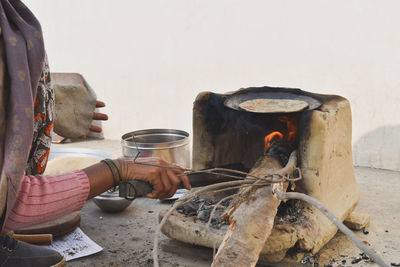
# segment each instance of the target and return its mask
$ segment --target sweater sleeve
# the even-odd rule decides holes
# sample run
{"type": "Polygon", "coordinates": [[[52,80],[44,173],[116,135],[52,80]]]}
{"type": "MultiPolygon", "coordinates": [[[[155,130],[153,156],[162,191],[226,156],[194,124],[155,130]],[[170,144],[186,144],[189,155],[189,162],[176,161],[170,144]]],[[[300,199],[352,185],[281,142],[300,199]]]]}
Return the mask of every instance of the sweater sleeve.
{"type": "Polygon", "coordinates": [[[17,195],[15,204],[5,222],[3,230],[5,232],[51,221],[66,215],[74,211],[80,210],[86,201],[90,189],[88,177],[83,171],[79,170],[58,175],[48,175],[24,176],[17,195]]]}

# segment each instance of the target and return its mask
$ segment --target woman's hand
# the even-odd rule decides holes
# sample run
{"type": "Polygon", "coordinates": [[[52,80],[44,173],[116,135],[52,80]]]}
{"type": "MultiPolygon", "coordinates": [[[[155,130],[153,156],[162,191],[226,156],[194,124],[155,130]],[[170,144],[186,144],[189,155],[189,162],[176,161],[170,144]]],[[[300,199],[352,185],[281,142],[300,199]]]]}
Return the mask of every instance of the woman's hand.
{"type": "MultiPolygon", "coordinates": [[[[108,120],[108,118],[107,114],[95,112],[93,114],[93,120],[100,120],[104,121],[108,120]]],[[[90,131],[99,133],[102,132],[102,128],[98,126],[92,125],[90,127],[90,131]]],[[[104,102],[96,100],[96,108],[101,108],[106,106],[104,102]]]]}
{"type": "Polygon", "coordinates": [[[116,160],[121,172],[121,176],[122,181],[135,180],[140,180],[148,182],[153,185],[153,192],[144,196],[144,197],[163,199],[172,197],[176,191],[180,183],[182,183],[186,189],[191,189],[190,183],[188,178],[181,169],[158,158],[138,158],[134,161],[130,158],[121,158],[116,160]]]}
{"type": "MultiPolygon", "coordinates": [[[[93,116],[92,117],[93,121],[104,121],[108,120],[108,115],[104,113],[93,112],[93,116]]],[[[98,133],[102,132],[102,128],[99,126],[94,125],[92,124],[89,129],[92,132],[98,133]]],[[[97,99],[95,108],[101,108],[106,106],[104,102],[98,100],[97,99]]],[[[85,139],[87,135],[83,135],[81,138],[85,139]]]]}

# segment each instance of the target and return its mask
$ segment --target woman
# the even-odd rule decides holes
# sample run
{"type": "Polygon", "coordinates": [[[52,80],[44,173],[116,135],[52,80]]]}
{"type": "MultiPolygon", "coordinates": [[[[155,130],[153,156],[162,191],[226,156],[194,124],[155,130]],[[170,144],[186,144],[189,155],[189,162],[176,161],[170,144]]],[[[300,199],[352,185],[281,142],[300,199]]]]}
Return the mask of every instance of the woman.
{"type": "MultiPolygon", "coordinates": [[[[153,158],[140,158],[135,162],[128,159],[120,159],[99,163],[85,169],[54,176],[42,176],[46,166],[51,137],[54,101],[53,91],[50,85],[50,76],[45,56],[45,52],[40,24],[26,6],[18,0],[0,0],[0,23],[3,41],[0,45],[0,51],[4,64],[0,64],[0,211],[2,215],[1,222],[3,233],[13,229],[53,220],[70,212],[81,209],[85,201],[113,187],[121,181],[137,179],[150,182],[155,190],[146,197],[163,199],[172,196],[181,182],[190,190],[188,178],[177,168],[164,168],[155,166],[172,166],[162,160],[153,158]]],[[[0,266],[62,266],[65,260],[56,252],[14,240],[3,234],[0,239],[0,266]]]]}

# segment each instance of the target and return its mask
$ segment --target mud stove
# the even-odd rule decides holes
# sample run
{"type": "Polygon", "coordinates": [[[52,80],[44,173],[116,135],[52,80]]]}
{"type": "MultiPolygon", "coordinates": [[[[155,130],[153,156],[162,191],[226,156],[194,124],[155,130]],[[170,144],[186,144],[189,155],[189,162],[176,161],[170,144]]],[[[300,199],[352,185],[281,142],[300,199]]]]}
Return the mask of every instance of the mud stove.
{"type": "MultiPolygon", "coordinates": [[[[296,89],[265,87],[252,87],[225,94],[206,92],[200,93],[194,102],[193,115],[193,169],[200,169],[232,165],[241,166],[242,170],[249,170],[265,152],[270,141],[277,138],[286,142],[286,150],[298,149],[298,163],[304,179],[296,183],[295,191],[303,192],[319,200],[340,219],[344,220],[355,208],[359,199],[359,190],[354,176],[351,141],[351,111],[349,101],[340,96],[315,94],[296,89]],[[258,112],[243,109],[241,103],[256,99],[297,100],[308,103],[301,111],[282,110],[278,113],[258,112]]],[[[307,253],[315,254],[335,235],[337,228],[320,212],[308,204],[302,204],[298,207],[298,203],[293,201],[282,205],[275,220],[273,229],[260,256],[260,260],[270,262],[299,260],[307,253]]],[[[163,233],[172,238],[189,243],[213,248],[214,239],[218,248],[224,234],[223,228],[205,231],[205,224],[194,219],[174,212],[163,229],[163,233]]],[[[280,160],[285,164],[284,152],[280,160]]]]}

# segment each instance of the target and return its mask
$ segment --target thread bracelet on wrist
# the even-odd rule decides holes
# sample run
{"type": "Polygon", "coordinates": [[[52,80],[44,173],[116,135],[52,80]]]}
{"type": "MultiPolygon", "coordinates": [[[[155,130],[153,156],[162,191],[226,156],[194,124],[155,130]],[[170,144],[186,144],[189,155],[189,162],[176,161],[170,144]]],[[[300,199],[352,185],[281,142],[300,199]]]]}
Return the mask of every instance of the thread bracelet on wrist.
{"type": "Polygon", "coordinates": [[[115,161],[110,159],[106,159],[108,160],[108,162],[112,163],[115,167],[117,171],[119,177],[118,184],[121,183],[122,179],[121,173],[119,168],[115,161]]]}
{"type": "Polygon", "coordinates": [[[116,191],[116,186],[118,185],[116,180],[116,176],[112,165],[108,162],[108,159],[104,159],[106,160],[102,160],[101,162],[105,163],[108,167],[110,170],[111,171],[114,184],[113,190],[116,191]]]}

